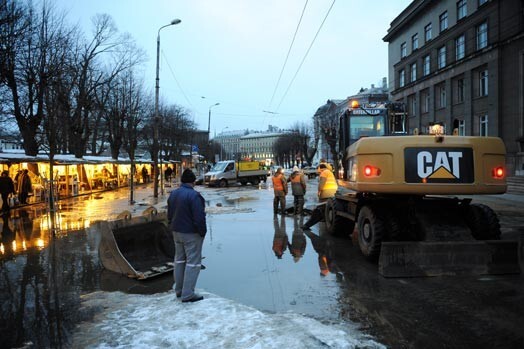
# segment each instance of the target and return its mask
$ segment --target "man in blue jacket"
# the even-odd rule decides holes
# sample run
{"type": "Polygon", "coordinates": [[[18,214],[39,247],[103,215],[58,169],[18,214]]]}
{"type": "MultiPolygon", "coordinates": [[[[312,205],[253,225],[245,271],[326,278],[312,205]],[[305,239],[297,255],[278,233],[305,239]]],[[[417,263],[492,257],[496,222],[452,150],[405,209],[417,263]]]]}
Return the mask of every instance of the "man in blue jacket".
{"type": "Polygon", "coordinates": [[[194,188],[196,176],[190,169],[186,169],[182,174],[181,179],[182,185],[176,190],[172,191],[168,199],[168,219],[170,228],[173,233],[175,244],[175,266],[174,270],[175,288],[176,296],[182,299],[182,302],[194,302],[202,300],[203,296],[199,295],[194,292],[197,280],[201,269],[202,249],[203,242],[207,231],[206,225],[205,202],[203,198],[194,188]]]}

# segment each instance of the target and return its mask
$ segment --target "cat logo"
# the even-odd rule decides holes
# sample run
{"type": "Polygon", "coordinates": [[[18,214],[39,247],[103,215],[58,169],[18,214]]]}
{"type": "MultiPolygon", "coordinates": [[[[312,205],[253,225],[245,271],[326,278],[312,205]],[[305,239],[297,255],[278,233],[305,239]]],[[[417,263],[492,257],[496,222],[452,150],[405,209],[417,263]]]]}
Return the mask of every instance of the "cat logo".
{"type": "Polygon", "coordinates": [[[468,148],[405,148],[405,178],[407,183],[473,183],[474,178],[472,149],[468,148]]]}

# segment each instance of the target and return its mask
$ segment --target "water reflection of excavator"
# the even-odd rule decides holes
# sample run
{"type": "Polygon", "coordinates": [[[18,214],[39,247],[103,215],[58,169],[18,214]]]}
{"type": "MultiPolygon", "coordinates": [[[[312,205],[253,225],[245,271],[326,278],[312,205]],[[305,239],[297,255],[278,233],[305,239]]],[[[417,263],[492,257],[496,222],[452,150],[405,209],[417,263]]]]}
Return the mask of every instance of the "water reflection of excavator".
{"type": "Polygon", "coordinates": [[[407,116],[400,104],[367,105],[362,106],[355,103],[340,117],[339,148],[342,154],[342,169],[339,173],[339,191],[334,199],[325,204],[326,229],[332,233],[352,234],[355,229],[361,252],[370,260],[379,260],[379,270],[383,276],[412,276],[453,274],[465,272],[480,274],[519,273],[517,242],[499,240],[501,235],[499,221],[495,212],[487,206],[473,203],[470,198],[460,199],[456,195],[500,194],[506,192],[505,148],[501,138],[446,135],[443,125],[437,124],[430,125],[424,135],[416,130],[414,135],[408,135],[407,116]]]}

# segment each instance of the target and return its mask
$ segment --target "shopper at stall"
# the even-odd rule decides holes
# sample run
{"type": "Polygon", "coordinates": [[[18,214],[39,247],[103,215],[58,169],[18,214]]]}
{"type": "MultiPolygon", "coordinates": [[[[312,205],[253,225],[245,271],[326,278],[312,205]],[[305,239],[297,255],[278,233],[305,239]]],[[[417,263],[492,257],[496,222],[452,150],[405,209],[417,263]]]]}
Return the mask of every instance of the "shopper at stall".
{"type": "Polygon", "coordinates": [[[28,204],[27,200],[30,192],[31,194],[32,192],[32,183],[31,179],[29,175],[29,171],[26,169],[21,173],[18,178],[18,183],[17,191],[19,194],[19,199],[21,204],[28,204]]]}
{"type": "Polygon", "coordinates": [[[15,193],[15,188],[13,180],[9,177],[8,171],[3,171],[0,177],[0,193],[3,201],[2,206],[2,213],[8,212],[10,208],[8,201],[9,195],[15,193]]]}

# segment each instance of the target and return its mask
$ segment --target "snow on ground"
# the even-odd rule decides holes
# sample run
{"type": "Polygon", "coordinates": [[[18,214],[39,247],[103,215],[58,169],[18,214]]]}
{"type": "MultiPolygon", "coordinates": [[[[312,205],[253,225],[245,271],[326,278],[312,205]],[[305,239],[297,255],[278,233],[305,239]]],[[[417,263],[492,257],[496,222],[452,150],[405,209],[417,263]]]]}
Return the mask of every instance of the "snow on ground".
{"type": "Polygon", "coordinates": [[[357,330],[356,325],[346,323],[342,324],[324,324],[312,318],[291,312],[272,314],[264,313],[255,309],[209,293],[201,292],[205,299],[195,303],[183,303],[175,297],[174,291],[150,295],[137,295],[120,293],[96,292],[83,297],[82,311],[93,311],[97,314],[91,322],[84,322],[78,326],[73,337],[73,347],[90,348],[187,348],[269,349],[274,348],[298,349],[319,348],[386,348],[357,330]]]}

